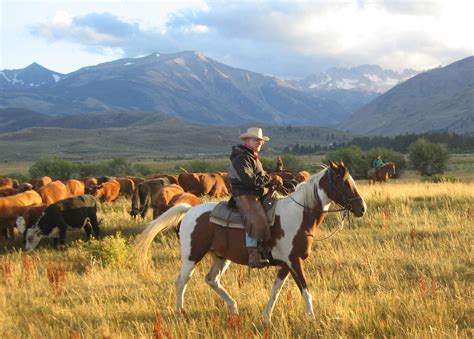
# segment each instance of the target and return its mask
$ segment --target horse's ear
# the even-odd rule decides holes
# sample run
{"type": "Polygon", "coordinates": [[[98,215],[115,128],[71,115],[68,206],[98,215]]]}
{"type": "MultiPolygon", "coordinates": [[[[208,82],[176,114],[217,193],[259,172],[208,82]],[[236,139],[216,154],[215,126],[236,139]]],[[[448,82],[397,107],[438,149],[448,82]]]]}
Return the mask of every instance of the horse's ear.
{"type": "Polygon", "coordinates": [[[336,164],[330,160],[328,160],[329,167],[333,170],[337,170],[338,167],[337,164],[336,164]]]}
{"type": "Polygon", "coordinates": [[[339,161],[339,166],[343,168],[345,168],[346,167],[342,159],[339,161]]]}

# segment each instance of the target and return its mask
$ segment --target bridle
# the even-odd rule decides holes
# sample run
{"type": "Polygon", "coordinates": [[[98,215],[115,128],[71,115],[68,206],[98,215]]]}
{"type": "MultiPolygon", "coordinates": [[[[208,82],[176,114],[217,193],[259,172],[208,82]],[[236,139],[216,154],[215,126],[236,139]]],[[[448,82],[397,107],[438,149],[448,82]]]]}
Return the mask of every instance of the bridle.
{"type": "MultiPolygon", "coordinates": [[[[352,207],[351,202],[357,200],[361,200],[361,198],[360,197],[354,198],[350,198],[346,197],[339,186],[334,184],[331,178],[332,171],[331,168],[327,168],[326,174],[328,175],[329,188],[329,192],[328,193],[332,191],[334,187],[339,194],[342,199],[343,203],[343,205],[342,205],[335,201],[331,199],[336,204],[342,208],[323,211],[324,212],[330,213],[333,212],[350,211],[352,207]]],[[[309,207],[297,201],[290,195],[289,194],[290,199],[298,205],[306,209],[312,210],[316,210],[315,208],[309,207]]],[[[317,195],[316,191],[316,187],[314,192],[315,196],[317,195]]]]}
{"type": "MultiPolygon", "coordinates": [[[[334,184],[331,178],[332,172],[331,168],[327,168],[327,172],[329,184],[329,192],[335,187],[336,191],[341,196],[344,206],[331,199],[331,200],[342,208],[328,210],[323,212],[331,213],[332,212],[343,212],[342,220],[338,228],[334,230],[327,236],[322,238],[314,239],[314,241],[322,241],[327,239],[333,236],[334,234],[343,229],[344,225],[346,219],[350,221],[350,211],[352,207],[350,203],[355,200],[360,200],[360,197],[356,198],[350,198],[346,197],[339,186],[334,184]]],[[[316,210],[315,208],[305,206],[305,205],[300,203],[294,199],[291,195],[289,195],[290,199],[298,205],[305,209],[316,210]]],[[[317,196],[316,187],[314,191],[315,196],[317,196]]]]}
{"type": "Polygon", "coordinates": [[[342,205],[331,199],[334,202],[338,205],[341,206],[341,209],[328,211],[329,212],[333,212],[344,211],[346,210],[351,211],[352,207],[351,202],[354,201],[358,200],[362,200],[362,198],[360,197],[353,198],[349,198],[344,194],[339,186],[334,184],[331,178],[331,174],[332,172],[331,168],[328,168],[327,172],[328,176],[329,186],[329,193],[334,187],[339,194],[342,199],[343,203],[343,205],[342,205]]]}

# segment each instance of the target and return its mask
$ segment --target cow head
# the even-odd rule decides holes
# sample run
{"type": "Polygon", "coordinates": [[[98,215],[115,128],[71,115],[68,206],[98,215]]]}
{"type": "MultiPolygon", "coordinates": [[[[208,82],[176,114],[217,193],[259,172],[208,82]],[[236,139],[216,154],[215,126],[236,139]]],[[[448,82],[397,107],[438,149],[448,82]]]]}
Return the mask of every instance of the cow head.
{"type": "Polygon", "coordinates": [[[91,186],[85,187],[85,193],[88,194],[92,195],[97,198],[101,198],[104,193],[103,185],[93,185],[95,186],[91,186]]]}
{"type": "Polygon", "coordinates": [[[27,251],[31,251],[35,249],[39,243],[43,235],[41,232],[41,230],[38,225],[36,225],[26,231],[26,237],[25,250],[27,251]]]}
{"type": "Polygon", "coordinates": [[[16,224],[18,232],[22,233],[23,234],[26,230],[26,222],[23,216],[19,216],[16,220],[16,224]]]}

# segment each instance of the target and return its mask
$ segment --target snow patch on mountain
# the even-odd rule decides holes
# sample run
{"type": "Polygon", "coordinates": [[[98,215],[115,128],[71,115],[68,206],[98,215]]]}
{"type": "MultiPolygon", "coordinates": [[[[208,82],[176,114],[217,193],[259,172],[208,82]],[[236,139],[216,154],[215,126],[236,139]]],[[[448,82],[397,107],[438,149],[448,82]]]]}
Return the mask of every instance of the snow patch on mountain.
{"type": "Polygon", "coordinates": [[[11,81],[3,72],[0,72],[0,73],[8,82],[12,82],[11,81]]]}

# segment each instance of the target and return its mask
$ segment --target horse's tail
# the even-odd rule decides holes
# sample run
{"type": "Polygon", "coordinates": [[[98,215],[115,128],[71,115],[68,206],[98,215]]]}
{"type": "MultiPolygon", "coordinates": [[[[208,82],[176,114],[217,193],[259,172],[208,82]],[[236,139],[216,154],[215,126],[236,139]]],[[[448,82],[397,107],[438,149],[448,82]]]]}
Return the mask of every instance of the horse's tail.
{"type": "Polygon", "coordinates": [[[139,214],[140,208],[140,199],[139,197],[140,185],[137,185],[134,190],[132,196],[131,208],[131,212],[130,213],[132,217],[134,217],[139,214]]]}
{"type": "Polygon", "coordinates": [[[150,267],[148,251],[152,241],[158,234],[172,226],[178,225],[186,213],[192,206],[186,203],[178,204],[167,211],[147,225],[146,229],[138,236],[135,242],[133,251],[137,256],[138,263],[141,271],[144,272],[150,267]]]}

